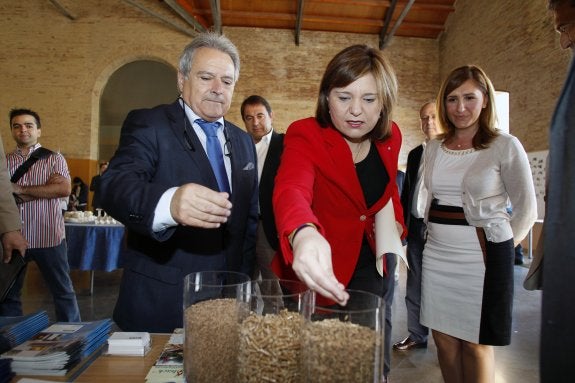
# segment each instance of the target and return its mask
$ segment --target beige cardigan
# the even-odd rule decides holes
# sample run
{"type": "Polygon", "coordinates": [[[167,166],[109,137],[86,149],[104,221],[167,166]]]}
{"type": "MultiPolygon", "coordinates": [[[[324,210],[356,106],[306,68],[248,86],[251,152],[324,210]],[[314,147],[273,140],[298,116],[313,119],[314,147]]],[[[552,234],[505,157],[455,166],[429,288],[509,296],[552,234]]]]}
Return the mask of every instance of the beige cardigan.
{"type": "MultiPolygon", "coordinates": [[[[501,133],[494,140],[487,149],[480,150],[474,162],[465,174],[461,186],[463,207],[466,219],[471,225],[483,228],[489,241],[499,243],[514,237],[515,245],[525,238],[537,218],[537,208],[536,197],[532,175],[527,155],[518,139],[508,134],[501,133]],[[513,209],[511,216],[507,211],[510,202],[513,209]]],[[[424,181],[426,187],[429,191],[425,216],[426,223],[433,195],[433,181],[434,163],[442,142],[438,140],[433,140],[428,143],[424,155],[424,181]]]]}

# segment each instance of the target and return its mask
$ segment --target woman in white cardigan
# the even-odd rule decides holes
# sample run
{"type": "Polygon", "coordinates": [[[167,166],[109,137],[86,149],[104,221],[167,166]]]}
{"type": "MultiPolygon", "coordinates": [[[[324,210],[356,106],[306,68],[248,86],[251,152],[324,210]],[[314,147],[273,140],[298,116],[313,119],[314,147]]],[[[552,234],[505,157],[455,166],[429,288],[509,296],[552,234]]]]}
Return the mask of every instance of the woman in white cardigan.
{"type": "Polygon", "coordinates": [[[494,345],[506,345],[510,344],[513,289],[514,246],[526,236],[537,215],[535,192],[527,155],[517,138],[497,130],[493,85],[480,68],[471,65],[458,68],[451,72],[441,87],[437,100],[437,111],[444,133],[438,140],[430,141],[425,150],[424,181],[429,193],[426,215],[428,235],[423,255],[421,323],[431,328],[438,351],[439,362],[445,382],[494,382],[494,345]],[[507,212],[510,204],[513,208],[512,213],[507,212]]]}

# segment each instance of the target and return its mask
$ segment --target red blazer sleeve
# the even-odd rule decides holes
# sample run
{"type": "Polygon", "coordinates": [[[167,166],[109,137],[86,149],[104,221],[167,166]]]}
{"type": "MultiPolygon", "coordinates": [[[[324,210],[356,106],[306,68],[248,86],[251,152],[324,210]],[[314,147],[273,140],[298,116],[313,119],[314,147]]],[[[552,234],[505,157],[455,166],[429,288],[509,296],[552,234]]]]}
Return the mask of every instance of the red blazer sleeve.
{"type": "Polygon", "coordinates": [[[284,138],[284,149],[275,182],[273,197],[274,212],[280,245],[279,249],[289,265],[293,260],[293,255],[288,237],[297,227],[304,223],[312,223],[316,225],[320,233],[324,234],[321,224],[311,209],[313,198],[313,188],[316,175],[316,170],[314,164],[313,146],[317,144],[321,137],[308,130],[308,126],[313,129],[316,120],[311,118],[292,123],[289,128],[284,138]]]}

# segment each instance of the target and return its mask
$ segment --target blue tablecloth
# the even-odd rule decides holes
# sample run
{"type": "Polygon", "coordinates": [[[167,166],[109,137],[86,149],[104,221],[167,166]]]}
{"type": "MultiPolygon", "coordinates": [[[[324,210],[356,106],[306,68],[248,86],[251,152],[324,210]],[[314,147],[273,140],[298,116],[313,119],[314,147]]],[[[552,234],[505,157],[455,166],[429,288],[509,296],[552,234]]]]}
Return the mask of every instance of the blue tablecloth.
{"type": "Polygon", "coordinates": [[[112,271],[121,267],[121,260],[120,258],[124,232],[124,226],[120,224],[110,225],[65,223],[68,260],[71,269],[112,271]]]}

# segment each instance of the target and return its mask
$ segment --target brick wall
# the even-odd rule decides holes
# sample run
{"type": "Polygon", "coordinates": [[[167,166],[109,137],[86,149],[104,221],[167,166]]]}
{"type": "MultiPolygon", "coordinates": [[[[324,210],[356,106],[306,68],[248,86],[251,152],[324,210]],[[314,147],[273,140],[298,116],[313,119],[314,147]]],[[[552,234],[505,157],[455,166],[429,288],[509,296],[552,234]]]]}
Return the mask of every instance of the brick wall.
{"type": "Polygon", "coordinates": [[[562,51],[559,45],[559,36],[554,30],[552,15],[546,9],[547,0],[497,0],[457,0],[455,7],[456,11],[450,16],[447,25],[447,31],[440,40],[440,75],[442,79],[455,67],[471,63],[481,66],[490,78],[496,89],[510,92],[510,132],[518,137],[527,151],[547,150],[548,146],[548,129],[552,113],[563,83],[571,54],[571,51],[562,51]]]}
{"type": "MultiPolygon", "coordinates": [[[[181,50],[191,38],[122,1],[102,0],[60,0],[78,19],[70,20],[58,12],[51,3],[43,0],[29,0],[20,2],[0,1],[0,28],[2,32],[0,112],[1,132],[6,150],[13,147],[6,118],[9,109],[16,106],[28,106],[40,112],[44,125],[41,142],[52,149],[60,149],[70,161],[89,160],[89,170],[81,170],[86,181],[95,173],[98,148],[99,98],[109,76],[126,63],[141,59],[155,60],[175,67],[181,50]]],[[[560,50],[543,0],[525,2],[520,0],[458,0],[448,23],[448,30],[439,41],[418,39],[394,38],[386,51],[398,75],[400,86],[400,100],[393,116],[405,134],[400,164],[404,164],[408,151],[422,141],[417,115],[420,104],[434,95],[443,76],[456,65],[473,62],[483,66],[498,88],[511,91],[511,131],[521,139],[528,150],[545,150],[548,121],[564,77],[568,55],[560,50]]],[[[239,106],[244,97],[256,92],[269,99],[275,112],[275,128],[283,131],[294,120],[313,114],[319,82],[325,66],[334,54],[350,44],[363,43],[378,46],[378,36],[302,31],[300,47],[294,45],[293,31],[246,28],[224,28],[224,33],[238,45],[242,59],[242,70],[228,119],[240,125],[239,106]]],[[[158,1],[142,1],[147,7],[157,6],[158,1]]]]}

